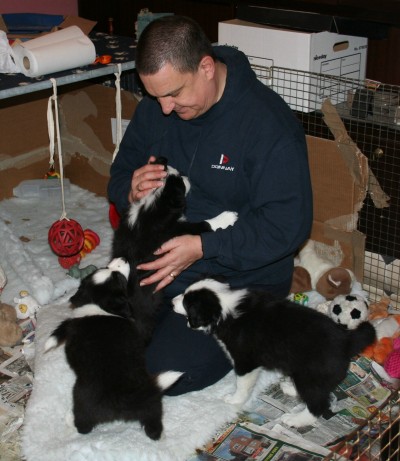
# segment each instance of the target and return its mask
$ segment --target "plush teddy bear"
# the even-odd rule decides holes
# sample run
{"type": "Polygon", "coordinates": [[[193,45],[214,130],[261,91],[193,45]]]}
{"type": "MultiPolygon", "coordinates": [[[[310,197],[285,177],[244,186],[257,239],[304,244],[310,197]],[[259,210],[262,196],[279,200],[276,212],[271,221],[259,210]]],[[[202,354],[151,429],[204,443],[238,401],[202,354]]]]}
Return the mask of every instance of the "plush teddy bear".
{"type": "Polygon", "coordinates": [[[21,341],[22,337],[22,331],[21,327],[17,324],[17,315],[14,307],[5,303],[0,302],[0,346],[7,346],[11,347],[17,344],[21,341]]]}
{"type": "Polygon", "coordinates": [[[355,280],[355,276],[351,270],[341,267],[337,267],[330,261],[318,255],[315,248],[315,242],[309,239],[300,251],[296,259],[290,293],[297,293],[315,290],[329,301],[340,295],[346,295],[350,293],[355,280]]]}

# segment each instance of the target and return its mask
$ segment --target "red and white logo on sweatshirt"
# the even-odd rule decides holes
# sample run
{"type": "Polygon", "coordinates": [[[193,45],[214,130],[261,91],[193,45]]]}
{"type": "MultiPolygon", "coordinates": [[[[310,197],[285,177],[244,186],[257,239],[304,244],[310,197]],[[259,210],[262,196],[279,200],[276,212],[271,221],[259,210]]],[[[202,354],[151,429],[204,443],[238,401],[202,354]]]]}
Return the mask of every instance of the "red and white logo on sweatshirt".
{"type": "Polygon", "coordinates": [[[211,167],[213,169],[217,169],[229,171],[234,171],[234,167],[228,165],[230,161],[229,157],[227,155],[223,154],[222,153],[219,159],[219,163],[217,164],[212,164],[211,167]]]}

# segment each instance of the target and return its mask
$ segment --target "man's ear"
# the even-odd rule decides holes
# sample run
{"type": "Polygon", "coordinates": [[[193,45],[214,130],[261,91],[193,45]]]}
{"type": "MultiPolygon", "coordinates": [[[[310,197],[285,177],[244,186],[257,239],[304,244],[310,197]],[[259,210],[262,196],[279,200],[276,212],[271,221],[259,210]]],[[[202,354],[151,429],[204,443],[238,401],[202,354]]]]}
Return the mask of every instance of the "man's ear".
{"type": "Polygon", "coordinates": [[[208,80],[210,80],[214,77],[215,69],[215,62],[211,56],[204,56],[200,62],[199,66],[199,70],[204,73],[204,74],[208,80]]]}

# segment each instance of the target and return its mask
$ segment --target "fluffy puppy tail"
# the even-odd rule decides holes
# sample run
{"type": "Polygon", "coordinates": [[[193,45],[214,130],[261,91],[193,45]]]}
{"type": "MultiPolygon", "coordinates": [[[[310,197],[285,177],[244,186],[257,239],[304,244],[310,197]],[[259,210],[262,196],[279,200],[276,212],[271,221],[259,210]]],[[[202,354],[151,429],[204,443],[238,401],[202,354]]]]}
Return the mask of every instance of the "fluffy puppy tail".
{"type": "Polygon", "coordinates": [[[376,338],[376,331],[372,324],[367,321],[360,324],[357,328],[352,330],[348,330],[349,335],[348,348],[348,352],[349,358],[351,358],[363,351],[365,348],[375,342],[376,338]]]}
{"type": "Polygon", "coordinates": [[[70,322],[69,320],[65,320],[55,329],[51,335],[47,340],[44,347],[44,352],[48,352],[50,350],[59,346],[66,341],[68,334],[68,326],[70,322]]]}
{"type": "Polygon", "coordinates": [[[169,371],[161,373],[160,374],[156,376],[156,382],[161,391],[163,391],[167,389],[171,386],[185,373],[182,372],[172,371],[169,371]]]}

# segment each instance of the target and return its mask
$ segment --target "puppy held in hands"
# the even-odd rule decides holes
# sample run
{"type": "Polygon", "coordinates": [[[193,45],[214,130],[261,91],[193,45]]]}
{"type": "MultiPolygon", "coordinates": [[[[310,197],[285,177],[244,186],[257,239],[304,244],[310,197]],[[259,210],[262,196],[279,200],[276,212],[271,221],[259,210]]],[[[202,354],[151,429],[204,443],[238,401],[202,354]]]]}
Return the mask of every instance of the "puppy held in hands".
{"type": "Polygon", "coordinates": [[[158,307],[162,301],[162,293],[154,291],[156,284],[140,286],[140,281],[152,273],[137,269],[137,265],[155,260],[158,256],[154,253],[165,242],[175,237],[187,234],[195,235],[227,228],[235,223],[237,219],[237,212],[224,211],[215,217],[204,221],[196,222],[187,221],[185,217],[186,205],[186,197],[190,190],[190,183],[188,178],[180,174],[176,169],[169,165],[167,159],[159,156],[154,163],[163,165],[167,174],[161,187],[155,189],[144,197],[130,205],[122,216],[120,223],[114,234],[112,249],[112,258],[122,257],[130,263],[130,271],[128,287],[128,293],[133,302],[134,316],[137,322],[142,325],[142,329],[147,331],[147,340],[151,339],[158,307]]]}
{"type": "Polygon", "coordinates": [[[46,352],[64,343],[67,361],[77,377],[73,389],[73,409],[74,423],[79,433],[84,434],[91,432],[98,424],[116,421],[139,421],[148,437],[156,441],[162,436],[162,399],[163,391],[173,384],[183,373],[170,371],[153,376],[148,373],[145,366],[145,343],[141,332],[132,316],[133,311],[127,292],[127,286],[130,268],[128,262],[122,258],[114,258],[106,268],[100,269],[89,275],[83,280],[76,293],[70,300],[74,308],[72,318],[63,321],[54,331],[47,341],[45,347],[46,352]]]}
{"type": "Polygon", "coordinates": [[[227,399],[230,403],[241,405],[247,401],[255,384],[260,367],[269,370],[277,370],[291,380],[282,385],[283,392],[293,395],[298,395],[306,405],[305,409],[298,413],[288,413],[282,416],[283,422],[294,427],[299,427],[314,424],[315,420],[329,410],[330,394],[345,377],[352,357],[374,342],[376,335],[374,327],[369,322],[363,322],[355,330],[346,330],[327,316],[312,309],[286,300],[275,300],[269,293],[244,289],[232,289],[229,285],[208,277],[189,286],[183,294],[176,296],[173,300],[173,307],[176,312],[186,316],[190,328],[214,335],[232,361],[237,377],[236,392],[227,399]]]}

